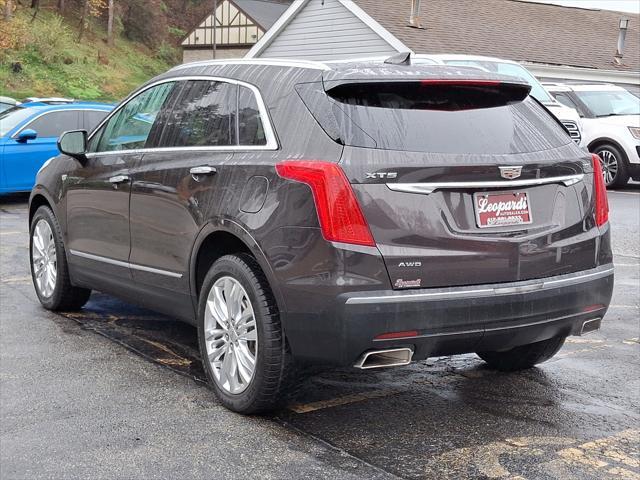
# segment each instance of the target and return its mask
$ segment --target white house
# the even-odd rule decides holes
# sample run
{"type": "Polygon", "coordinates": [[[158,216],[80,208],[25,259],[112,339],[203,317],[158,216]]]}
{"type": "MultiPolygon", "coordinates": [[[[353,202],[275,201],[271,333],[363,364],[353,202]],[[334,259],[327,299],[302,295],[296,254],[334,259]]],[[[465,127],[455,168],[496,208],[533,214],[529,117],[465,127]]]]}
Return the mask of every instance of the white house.
{"type": "Polygon", "coordinates": [[[385,55],[406,51],[423,54],[450,53],[499,57],[524,63],[534,74],[547,80],[606,81],[638,87],[640,83],[640,15],[601,10],[566,7],[515,0],[384,0],[295,0],[287,10],[247,53],[247,57],[294,58],[324,60],[385,55]],[[623,56],[615,58],[622,17],[629,19],[623,56]]]}

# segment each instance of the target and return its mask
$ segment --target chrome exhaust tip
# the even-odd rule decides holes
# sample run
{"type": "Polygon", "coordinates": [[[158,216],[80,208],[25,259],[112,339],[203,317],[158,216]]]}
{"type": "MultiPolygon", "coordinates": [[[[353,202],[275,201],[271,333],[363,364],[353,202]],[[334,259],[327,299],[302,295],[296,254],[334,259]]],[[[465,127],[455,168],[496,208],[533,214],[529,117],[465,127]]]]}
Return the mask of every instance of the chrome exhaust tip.
{"type": "Polygon", "coordinates": [[[406,365],[410,363],[414,352],[412,348],[396,348],[398,349],[375,350],[365,352],[356,363],[353,367],[360,369],[367,369],[400,366],[406,365]]]}
{"type": "Polygon", "coordinates": [[[602,318],[598,317],[593,319],[587,320],[583,322],[579,335],[582,336],[587,334],[592,333],[600,329],[602,318]]]}

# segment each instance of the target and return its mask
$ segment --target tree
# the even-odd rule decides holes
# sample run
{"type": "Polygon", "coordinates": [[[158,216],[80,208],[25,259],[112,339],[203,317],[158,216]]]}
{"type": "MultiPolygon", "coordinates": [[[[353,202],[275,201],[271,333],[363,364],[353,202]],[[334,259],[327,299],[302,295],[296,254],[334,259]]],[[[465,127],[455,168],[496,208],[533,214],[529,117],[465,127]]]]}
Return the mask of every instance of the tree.
{"type": "Polygon", "coordinates": [[[85,31],[88,25],[89,16],[97,17],[102,9],[105,8],[105,0],[82,0],[82,6],[80,24],[79,29],[78,42],[82,39],[85,31]]]}
{"type": "Polygon", "coordinates": [[[34,9],[34,12],[32,18],[32,22],[34,21],[40,8],[40,0],[32,0],[31,2],[31,6],[30,8],[34,9]]]}
{"type": "Polygon", "coordinates": [[[13,6],[11,0],[5,0],[4,5],[4,13],[3,11],[4,20],[8,22],[11,19],[12,15],[13,6]]]}
{"type": "Polygon", "coordinates": [[[65,0],[58,0],[57,3],[57,9],[59,14],[61,15],[64,13],[65,5],[65,0]]]}
{"type": "Polygon", "coordinates": [[[108,0],[108,12],[107,35],[107,44],[112,46],[114,42],[114,33],[113,29],[114,17],[114,0],[108,0]]]}

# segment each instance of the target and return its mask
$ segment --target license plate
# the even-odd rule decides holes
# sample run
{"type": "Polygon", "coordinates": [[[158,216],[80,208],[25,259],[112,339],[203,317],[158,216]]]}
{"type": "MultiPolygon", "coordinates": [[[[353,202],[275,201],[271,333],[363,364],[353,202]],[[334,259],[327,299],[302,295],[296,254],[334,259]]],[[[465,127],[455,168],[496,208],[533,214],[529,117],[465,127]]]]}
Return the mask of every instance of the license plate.
{"type": "Polygon", "coordinates": [[[506,193],[476,193],[474,196],[474,203],[477,225],[479,228],[500,227],[523,225],[532,224],[532,218],[529,201],[527,193],[510,192],[506,193]]]}

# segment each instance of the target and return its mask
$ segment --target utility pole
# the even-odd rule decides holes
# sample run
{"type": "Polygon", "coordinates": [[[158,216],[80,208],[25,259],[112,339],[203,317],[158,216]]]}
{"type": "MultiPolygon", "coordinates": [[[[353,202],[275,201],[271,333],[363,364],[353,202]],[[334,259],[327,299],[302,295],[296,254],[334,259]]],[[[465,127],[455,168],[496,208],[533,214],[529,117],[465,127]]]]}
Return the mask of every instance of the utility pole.
{"type": "Polygon", "coordinates": [[[212,42],[212,47],[213,59],[216,59],[216,34],[217,28],[216,30],[217,22],[217,0],[213,0],[213,21],[212,42]]]}

